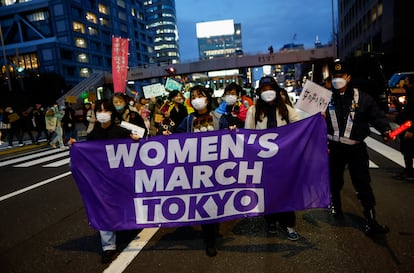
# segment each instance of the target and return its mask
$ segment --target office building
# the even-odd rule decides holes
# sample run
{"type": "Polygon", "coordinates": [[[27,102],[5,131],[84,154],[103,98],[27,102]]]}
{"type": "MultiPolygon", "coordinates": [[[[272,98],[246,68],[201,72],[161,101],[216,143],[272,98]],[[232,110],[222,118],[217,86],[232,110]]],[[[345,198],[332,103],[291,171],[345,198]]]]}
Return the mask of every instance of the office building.
{"type": "Polygon", "coordinates": [[[147,17],[147,24],[148,30],[154,32],[154,49],[156,57],[156,62],[160,64],[172,64],[180,62],[178,29],[176,21],[175,0],[149,0],[144,2],[144,6],[147,17]]]}
{"type": "Polygon", "coordinates": [[[413,9],[414,11],[414,1],[374,0],[338,0],[338,52],[340,57],[348,57],[363,52],[373,52],[384,53],[384,57],[385,69],[388,75],[396,71],[412,70],[414,61],[414,52],[412,46],[414,42],[414,35],[412,35],[412,28],[414,24],[413,9]]]}
{"type": "MultiPolygon", "coordinates": [[[[146,16],[143,1],[131,0],[38,0],[18,1],[2,0],[0,8],[0,21],[4,42],[5,54],[9,63],[11,64],[10,71],[12,78],[18,67],[21,71],[40,73],[52,72],[62,75],[69,87],[74,86],[94,73],[102,71],[111,72],[112,50],[111,37],[129,38],[129,58],[128,62],[130,67],[147,64],[155,62],[153,34],[147,30],[146,16]]],[[[5,73],[4,56],[1,61],[2,73],[5,73]]]]}
{"type": "Polygon", "coordinates": [[[220,57],[226,57],[243,53],[242,46],[241,24],[235,24],[233,20],[221,20],[217,21],[203,22],[196,24],[196,31],[198,43],[199,55],[199,59],[202,60],[210,59],[220,57]]]}

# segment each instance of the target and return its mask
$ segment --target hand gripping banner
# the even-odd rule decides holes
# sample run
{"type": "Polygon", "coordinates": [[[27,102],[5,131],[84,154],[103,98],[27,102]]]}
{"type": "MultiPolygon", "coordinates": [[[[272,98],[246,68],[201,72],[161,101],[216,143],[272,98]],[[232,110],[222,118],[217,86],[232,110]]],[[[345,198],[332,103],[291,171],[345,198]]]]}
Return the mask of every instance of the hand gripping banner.
{"type": "Polygon", "coordinates": [[[265,130],[251,130],[239,129],[235,131],[224,130],[200,133],[173,134],[169,136],[157,136],[137,141],[125,139],[77,142],[70,149],[72,173],[81,194],[90,224],[96,229],[105,230],[119,230],[160,226],[167,227],[217,222],[284,211],[295,211],[316,208],[326,208],[330,202],[327,136],[325,121],[320,113],[306,119],[277,128],[265,130]]]}

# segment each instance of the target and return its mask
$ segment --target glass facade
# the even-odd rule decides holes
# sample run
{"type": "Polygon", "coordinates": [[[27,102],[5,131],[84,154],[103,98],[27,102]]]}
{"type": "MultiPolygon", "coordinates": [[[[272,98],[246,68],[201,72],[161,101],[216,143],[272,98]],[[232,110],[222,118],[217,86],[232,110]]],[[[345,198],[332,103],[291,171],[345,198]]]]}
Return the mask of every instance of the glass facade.
{"type": "MultiPolygon", "coordinates": [[[[154,33],[145,27],[148,23],[145,18],[144,0],[120,0],[114,1],[100,0],[88,1],[72,0],[34,1],[37,5],[30,5],[23,3],[31,1],[13,1],[1,0],[0,5],[0,22],[4,39],[6,54],[11,62],[17,67],[24,67],[26,71],[31,70],[37,73],[52,71],[62,75],[69,86],[74,86],[94,72],[106,71],[111,72],[112,44],[112,36],[127,38],[130,40],[129,49],[130,54],[128,62],[129,66],[133,67],[156,62],[154,50],[154,33]],[[16,49],[20,51],[17,59],[16,55],[16,49]]],[[[4,61],[0,63],[3,72],[4,61]]],[[[172,7],[174,11],[174,0],[172,7]]]]}
{"type": "Polygon", "coordinates": [[[154,41],[154,48],[157,63],[162,64],[172,64],[180,62],[180,58],[178,40],[178,30],[176,22],[175,0],[149,0],[144,2],[145,9],[148,19],[148,23],[146,27],[155,34],[154,41]]]}
{"type": "Polygon", "coordinates": [[[199,59],[202,60],[210,59],[218,57],[226,57],[236,55],[242,53],[242,47],[241,24],[234,24],[232,20],[223,20],[221,21],[215,21],[200,23],[197,24],[197,36],[199,52],[199,59]]]}

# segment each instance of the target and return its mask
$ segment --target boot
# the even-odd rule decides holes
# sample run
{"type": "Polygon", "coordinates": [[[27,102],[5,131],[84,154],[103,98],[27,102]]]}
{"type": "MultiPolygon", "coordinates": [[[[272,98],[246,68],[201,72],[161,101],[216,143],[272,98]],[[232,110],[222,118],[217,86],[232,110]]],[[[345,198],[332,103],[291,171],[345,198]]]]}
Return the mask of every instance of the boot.
{"type": "Polygon", "coordinates": [[[372,236],[385,234],[389,232],[389,228],[386,226],[381,225],[376,221],[375,216],[375,211],[374,209],[370,209],[365,211],[364,210],[364,214],[367,219],[368,222],[366,226],[365,227],[365,234],[368,236],[372,236]]]}

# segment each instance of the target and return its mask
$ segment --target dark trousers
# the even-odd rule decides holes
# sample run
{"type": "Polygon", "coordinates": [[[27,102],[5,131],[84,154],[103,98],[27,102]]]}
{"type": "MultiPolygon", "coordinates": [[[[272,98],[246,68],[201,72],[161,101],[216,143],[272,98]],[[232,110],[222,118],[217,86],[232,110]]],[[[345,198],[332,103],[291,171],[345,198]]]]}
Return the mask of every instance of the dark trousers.
{"type": "Polygon", "coordinates": [[[278,222],[281,227],[284,228],[290,227],[291,228],[295,227],[296,223],[296,216],[294,211],[289,211],[291,212],[284,212],[269,214],[264,216],[265,220],[266,220],[267,224],[273,224],[277,222],[278,222]]]}
{"type": "Polygon", "coordinates": [[[364,142],[353,145],[349,145],[336,142],[330,142],[329,145],[330,180],[332,203],[337,209],[341,209],[341,200],[340,193],[344,184],[344,174],[345,168],[347,165],[354,188],[357,193],[357,197],[361,202],[365,212],[367,212],[374,209],[376,201],[370,184],[371,180],[369,172],[369,158],[366,145],[364,142]]]}
{"type": "Polygon", "coordinates": [[[400,150],[403,156],[405,164],[405,174],[408,176],[413,176],[413,168],[414,148],[414,138],[408,139],[403,137],[404,133],[400,138],[400,150]]]}
{"type": "Polygon", "coordinates": [[[203,237],[207,246],[215,246],[217,237],[219,232],[219,223],[213,223],[211,224],[205,224],[201,225],[203,237]]]}

